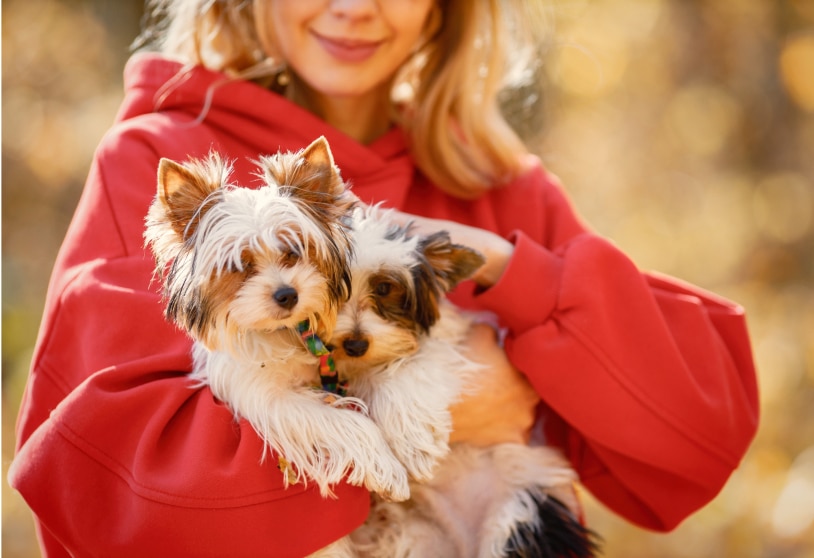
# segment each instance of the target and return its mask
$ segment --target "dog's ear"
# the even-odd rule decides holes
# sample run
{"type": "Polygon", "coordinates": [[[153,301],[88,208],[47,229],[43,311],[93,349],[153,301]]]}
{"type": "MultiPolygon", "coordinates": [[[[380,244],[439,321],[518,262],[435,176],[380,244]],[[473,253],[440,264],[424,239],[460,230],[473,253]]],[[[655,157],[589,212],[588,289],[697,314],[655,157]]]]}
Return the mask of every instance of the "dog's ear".
{"type": "Polygon", "coordinates": [[[272,155],[259,157],[258,164],[266,184],[274,186],[289,195],[296,196],[308,205],[321,204],[335,205],[342,212],[349,211],[356,200],[343,180],[334,160],[327,140],[321,136],[305,148],[295,153],[279,153],[272,155]]]}
{"type": "Polygon", "coordinates": [[[180,238],[186,239],[193,233],[202,216],[213,204],[214,200],[212,194],[220,189],[228,171],[219,157],[213,154],[205,161],[195,161],[186,166],[166,158],[160,160],[158,171],[157,198],[164,206],[169,223],[180,238]]]}
{"type": "Polygon", "coordinates": [[[310,176],[313,178],[299,185],[316,192],[339,196],[345,189],[345,185],[336,166],[328,143],[324,136],[320,136],[301,152],[301,156],[311,171],[310,176]]]}
{"type": "Polygon", "coordinates": [[[485,263],[485,258],[477,251],[466,246],[452,243],[448,232],[441,231],[421,239],[418,246],[429,264],[433,269],[436,277],[444,291],[448,292],[462,281],[468,278],[485,263]]]}
{"type": "Polygon", "coordinates": [[[320,136],[304,149],[301,155],[305,159],[311,164],[321,166],[321,165],[334,166],[334,160],[328,142],[324,136],[320,136]]]}

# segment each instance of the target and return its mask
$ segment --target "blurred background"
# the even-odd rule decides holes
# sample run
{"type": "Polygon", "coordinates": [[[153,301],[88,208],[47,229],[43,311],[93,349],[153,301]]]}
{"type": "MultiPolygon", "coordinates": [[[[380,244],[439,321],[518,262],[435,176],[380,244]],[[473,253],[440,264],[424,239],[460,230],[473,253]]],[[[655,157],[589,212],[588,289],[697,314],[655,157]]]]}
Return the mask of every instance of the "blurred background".
{"type": "MultiPolygon", "coordinates": [[[[561,177],[582,214],[600,233],[616,241],[641,267],[671,274],[740,302],[747,310],[760,377],[762,418],[759,434],[743,464],[717,498],[669,535],[649,533],[623,523],[586,495],[588,522],[604,536],[606,558],[675,557],[800,558],[814,556],[814,0],[546,0],[551,7],[552,40],[543,54],[546,89],[540,101],[543,111],[535,121],[534,145],[549,168],[561,177]]],[[[77,201],[96,144],[111,122],[122,96],[121,73],[143,12],[142,0],[4,0],[2,8],[2,556],[9,558],[38,557],[30,515],[22,499],[4,482],[14,446],[14,423],[34,344],[51,266],[77,201]]]]}

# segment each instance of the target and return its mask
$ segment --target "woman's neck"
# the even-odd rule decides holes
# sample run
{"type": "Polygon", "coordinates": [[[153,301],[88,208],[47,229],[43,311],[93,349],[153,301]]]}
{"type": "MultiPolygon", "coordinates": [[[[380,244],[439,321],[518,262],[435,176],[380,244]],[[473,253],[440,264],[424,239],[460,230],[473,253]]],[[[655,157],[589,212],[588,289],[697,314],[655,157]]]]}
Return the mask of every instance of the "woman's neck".
{"type": "Polygon", "coordinates": [[[370,144],[389,130],[391,126],[391,117],[389,113],[389,87],[384,87],[363,96],[348,96],[334,97],[318,94],[299,84],[295,84],[293,80],[286,90],[286,95],[290,100],[316,115],[332,126],[363,144],[370,144]]]}

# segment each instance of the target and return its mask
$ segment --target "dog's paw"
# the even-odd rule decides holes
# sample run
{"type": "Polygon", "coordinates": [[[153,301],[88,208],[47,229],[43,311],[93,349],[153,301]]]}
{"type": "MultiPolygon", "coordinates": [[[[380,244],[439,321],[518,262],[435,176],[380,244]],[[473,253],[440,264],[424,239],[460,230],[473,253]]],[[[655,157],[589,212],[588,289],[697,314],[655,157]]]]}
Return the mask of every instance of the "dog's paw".
{"type": "Polygon", "coordinates": [[[438,462],[450,452],[448,443],[451,427],[451,418],[448,412],[429,412],[433,410],[414,406],[412,408],[392,406],[373,409],[377,412],[374,418],[394,455],[404,466],[412,478],[418,481],[425,481],[431,478],[438,462]]]}
{"type": "MultiPolygon", "coordinates": [[[[342,453],[343,468],[347,473],[347,482],[357,486],[363,486],[387,500],[400,501],[408,499],[410,495],[408,474],[404,466],[392,451],[387,441],[376,424],[366,416],[354,411],[342,411],[342,415],[336,415],[347,421],[348,428],[342,428],[343,435],[339,441],[342,453]]],[[[338,457],[339,448],[330,455],[338,457]]]]}
{"type": "Polygon", "coordinates": [[[373,465],[365,476],[363,484],[369,490],[379,495],[383,500],[398,502],[409,499],[410,493],[408,472],[402,464],[394,455],[382,455],[373,465]]]}
{"type": "Polygon", "coordinates": [[[449,453],[448,435],[438,435],[434,430],[426,430],[418,435],[393,437],[388,440],[391,448],[396,457],[405,467],[410,477],[420,482],[428,480],[432,477],[438,462],[449,453]]]}
{"type": "Polygon", "coordinates": [[[391,474],[387,474],[380,477],[374,478],[369,477],[365,484],[368,489],[376,493],[385,501],[400,502],[408,500],[410,496],[409,478],[406,469],[399,464],[399,468],[391,474]]]}
{"type": "Polygon", "coordinates": [[[391,452],[385,443],[382,450],[363,459],[356,460],[347,478],[348,482],[354,485],[363,486],[383,499],[390,501],[404,501],[410,497],[409,478],[406,469],[391,452]]]}

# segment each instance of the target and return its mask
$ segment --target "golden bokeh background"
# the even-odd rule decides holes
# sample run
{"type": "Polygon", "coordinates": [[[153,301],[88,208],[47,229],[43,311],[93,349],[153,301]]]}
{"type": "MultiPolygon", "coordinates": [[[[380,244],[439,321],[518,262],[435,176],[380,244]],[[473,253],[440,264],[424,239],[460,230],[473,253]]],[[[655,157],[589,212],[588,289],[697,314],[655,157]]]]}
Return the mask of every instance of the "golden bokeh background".
{"type": "MultiPolygon", "coordinates": [[[[758,435],[744,462],[719,496],[670,534],[655,534],[630,526],[586,496],[589,523],[604,536],[607,558],[802,558],[814,555],[814,0],[545,0],[551,7],[551,40],[543,54],[546,88],[539,101],[542,116],[523,122],[534,129],[534,143],[547,166],[561,177],[581,213],[594,228],[620,245],[641,267],[669,273],[740,302],[746,307],[759,371],[762,421],[758,435]]],[[[121,72],[142,13],[142,0],[7,0],[2,3],[2,467],[4,480],[14,450],[14,422],[29,364],[53,260],[78,199],[95,146],[111,122],[122,96],[121,72]]],[[[20,496],[2,483],[2,555],[7,558],[38,557],[30,515],[20,496]]]]}

